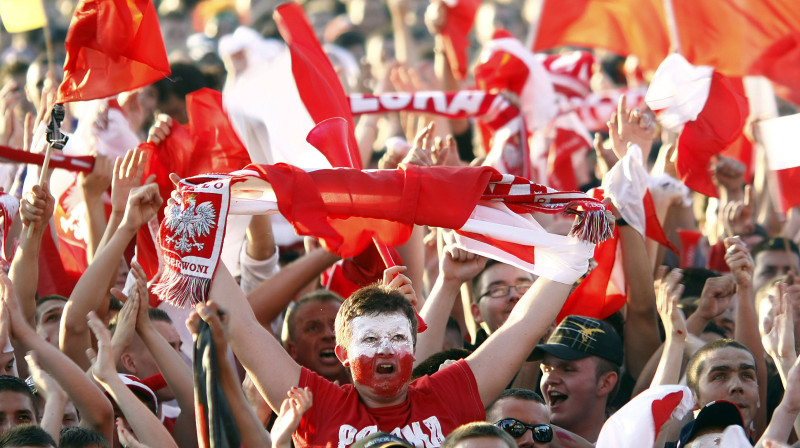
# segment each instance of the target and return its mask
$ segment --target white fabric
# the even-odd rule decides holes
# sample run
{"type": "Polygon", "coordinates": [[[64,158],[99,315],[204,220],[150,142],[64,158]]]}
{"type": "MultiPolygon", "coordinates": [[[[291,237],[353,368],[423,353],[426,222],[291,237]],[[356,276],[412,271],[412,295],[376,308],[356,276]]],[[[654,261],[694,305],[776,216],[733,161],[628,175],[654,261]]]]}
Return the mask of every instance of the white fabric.
{"type": "Polygon", "coordinates": [[[280,269],[278,262],[279,260],[279,248],[275,246],[273,255],[265,260],[258,260],[254,259],[247,254],[247,243],[246,240],[241,249],[239,262],[241,273],[240,286],[243,291],[248,294],[257,288],[261,283],[277,273],[280,269]]]}
{"type": "Polygon", "coordinates": [[[766,151],[768,166],[770,170],[781,170],[800,166],[800,150],[797,143],[800,139],[800,114],[790,115],[758,122],[760,139],[766,151]]]}
{"type": "Polygon", "coordinates": [[[693,66],[681,55],[673,53],[666,58],[658,68],[651,82],[644,101],[652,110],[656,111],[656,116],[661,125],[674,132],[679,132],[686,122],[695,120],[704,107],[710,90],[713,68],[706,66],[693,66]]]}
{"type": "Polygon", "coordinates": [[[491,40],[485,44],[480,56],[481,62],[485,62],[497,51],[507,52],[523,61],[529,70],[529,74],[520,96],[521,110],[529,133],[544,126],[558,113],[557,97],[549,75],[538,58],[515,38],[501,38],[491,40]]]}
{"type": "Polygon", "coordinates": [[[611,198],[613,203],[627,223],[641,234],[645,235],[645,213],[643,205],[643,200],[647,191],[648,181],[648,175],[643,165],[641,150],[638,145],[632,145],[623,158],[614,165],[603,178],[602,186],[607,196],[611,198]]]}
{"type": "Polygon", "coordinates": [[[456,233],[455,241],[457,246],[465,250],[509,264],[532,273],[561,283],[572,284],[587,271],[589,258],[593,255],[594,245],[575,238],[548,233],[530,214],[520,215],[513,212],[504,204],[495,202],[481,201],[460,231],[480,234],[488,238],[524,246],[525,250],[535,251],[535,264],[532,264],[496,247],[456,233]]]}
{"type": "Polygon", "coordinates": [[[652,406],[655,401],[662,399],[673,392],[679,392],[683,394],[679,403],[672,412],[672,419],[681,420],[694,407],[694,401],[691,390],[685,386],[673,385],[667,385],[650,388],[633,398],[606,421],[601,430],[595,448],[644,448],[653,447],[658,429],[653,422],[652,406]]]}

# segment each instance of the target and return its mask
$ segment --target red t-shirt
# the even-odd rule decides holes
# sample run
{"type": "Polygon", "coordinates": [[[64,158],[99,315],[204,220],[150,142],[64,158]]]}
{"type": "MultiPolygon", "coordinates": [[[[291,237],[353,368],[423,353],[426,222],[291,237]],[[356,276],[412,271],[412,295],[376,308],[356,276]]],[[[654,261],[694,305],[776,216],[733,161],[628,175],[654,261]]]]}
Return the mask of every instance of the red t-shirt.
{"type": "Polygon", "coordinates": [[[331,447],[344,448],[373,433],[380,431],[390,433],[405,439],[421,448],[438,447],[447,435],[460,425],[471,422],[485,420],[485,413],[474,376],[466,361],[462,360],[434,374],[417,379],[409,385],[407,401],[394,406],[370,409],[361,401],[354,385],[337,386],[306,368],[302,369],[299,387],[309,387],[313,394],[313,405],[304,415],[293,437],[296,447],[331,447]]]}

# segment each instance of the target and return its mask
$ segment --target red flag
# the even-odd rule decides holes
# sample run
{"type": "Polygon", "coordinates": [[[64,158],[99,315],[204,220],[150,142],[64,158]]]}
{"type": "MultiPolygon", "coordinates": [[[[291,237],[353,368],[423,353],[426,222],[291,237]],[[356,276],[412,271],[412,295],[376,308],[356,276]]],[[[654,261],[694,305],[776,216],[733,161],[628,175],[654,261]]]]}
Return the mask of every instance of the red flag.
{"type": "MultiPolygon", "coordinates": [[[[187,177],[210,172],[228,172],[242,168],[250,163],[249,155],[233,129],[222,106],[222,96],[220,92],[205,88],[188,94],[186,98],[188,124],[184,126],[174,122],[170,134],[161,144],[144,143],[139,147],[147,154],[144,177],[155,175],[161,196],[165,199],[164,206],[159,210],[157,218],[160,222],[164,217],[164,208],[174,186],[169,179],[169,173],[175,173],[182,177],[187,177]]],[[[158,271],[159,259],[150,229],[144,227],[137,233],[137,260],[151,279],[158,271]]]]}
{"type": "Polygon", "coordinates": [[[800,32],[796,32],[777,41],[763,52],[759,58],[753,64],[750,70],[752,74],[765,76],[775,83],[776,93],[783,98],[796,104],[800,104],[800,32]]]}
{"type": "Polygon", "coordinates": [[[480,0],[445,0],[443,3],[447,10],[446,21],[441,31],[444,45],[444,51],[451,69],[455,78],[461,80],[466,78],[468,67],[467,52],[470,44],[468,35],[473,25],[478,7],[480,4],[480,0]]]}
{"type": "Polygon", "coordinates": [[[69,29],[65,43],[67,52],[64,68],[64,79],[59,89],[58,103],[103,98],[150,84],[170,74],[170,70],[155,8],[150,0],[82,0],[77,8],[69,29]]]}
{"type": "MultiPolygon", "coordinates": [[[[334,167],[346,167],[361,168],[361,160],[354,134],[355,125],[350,110],[350,104],[337,75],[319,43],[300,5],[293,3],[287,3],[276,8],[273,16],[280,32],[289,47],[291,54],[291,68],[298,94],[315,125],[327,119],[341,117],[347,121],[347,145],[327,148],[318,148],[334,167]]],[[[268,126],[271,133],[274,126],[268,126]]],[[[272,86],[277,89],[282,86],[272,86]]],[[[276,127],[281,123],[274,123],[276,127]]],[[[311,132],[310,128],[305,132],[311,132]]]]}
{"type": "Polygon", "coordinates": [[[800,135],[800,114],[786,116],[763,121],[758,124],[760,138],[763,143],[766,152],[769,169],[773,172],[777,182],[781,208],[785,212],[800,204],[800,159],[796,144],[800,135]]]}

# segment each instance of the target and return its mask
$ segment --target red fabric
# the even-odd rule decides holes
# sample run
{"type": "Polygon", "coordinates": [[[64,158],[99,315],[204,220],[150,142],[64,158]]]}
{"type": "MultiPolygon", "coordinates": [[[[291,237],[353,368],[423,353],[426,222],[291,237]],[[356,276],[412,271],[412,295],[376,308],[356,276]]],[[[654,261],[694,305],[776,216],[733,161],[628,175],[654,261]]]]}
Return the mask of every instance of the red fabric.
{"type": "Polygon", "coordinates": [[[645,231],[646,235],[645,236],[655,241],[676,253],[680,253],[678,249],[666,236],[657,215],[651,193],[648,188],[645,194],[643,201],[645,216],[645,223],[646,227],[645,231]]]}
{"type": "Polygon", "coordinates": [[[634,54],[639,57],[641,66],[646,69],[655,70],[662,60],[669,52],[670,42],[664,23],[664,12],[661,0],[572,0],[568,2],[557,0],[545,0],[543,5],[533,49],[538,52],[566,45],[570,45],[594,48],[603,48],[620,55],[634,54]]]}
{"type": "Polygon", "coordinates": [[[352,385],[337,386],[305,368],[302,369],[299,387],[309,387],[315,398],[315,405],[304,414],[293,439],[296,447],[346,447],[377,430],[396,434],[417,446],[439,446],[446,435],[462,424],[485,420],[485,414],[474,376],[465,360],[460,361],[430,376],[425,376],[411,382],[408,389],[408,399],[399,405],[381,408],[367,408],[352,385]]]}
{"type": "MultiPolygon", "coordinates": [[[[52,153],[49,162],[49,168],[60,168],[71,171],[90,173],[93,169],[95,158],[94,156],[71,156],[58,153],[52,153]]],[[[34,153],[18,149],[0,145],[0,159],[21,163],[35,164],[41,166],[43,165],[45,153],[34,153]]]]}
{"type": "Polygon", "coordinates": [[[710,247],[706,264],[706,268],[722,273],[726,273],[730,271],[729,267],[725,261],[725,257],[726,249],[723,241],[719,241],[718,243],[710,247]]]}
{"type": "Polygon", "coordinates": [[[70,296],[82,272],[72,271],[67,271],[62,261],[62,257],[68,256],[67,248],[62,248],[60,251],[52,237],[51,228],[48,228],[43,237],[40,250],[39,263],[39,272],[37,288],[38,295],[41,297],[52,294],[57,294],[66,297],[70,296]]]}
{"type": "Polygon", "coordinates": [[[571,52],[549,55],[543,60],[543,66],[550,73],[554,88],[557,93],[569,98],[582,98],[586,96],[591,92],[590,85],[590,81],[594,71],[593,67],[596,62],[594,55],[590,52],[586,51],[573,51],[571,52]]]}
{"type": "Polygon", "coordinates": [[[421,169],[412,165],[404,168],[402,176],[385,176],[378,172],[349,171],[347,177],[339,170],[320,170],[314,172],[314,176],[290,165],[279,164],[270,166],[250,166],[261,171],[271,184],[277,196],[280,211],[292,223],[299,234],[315,235],[326,249],[346,258],[358,255],[371,243],[373,236],[390,247],[404,243],[410,235],[414,223],[436,222],[438,227],[459,228],[466,221],[494,171],[490,168],[478,168],[471,170],[447,167],[421,169]],[[443,197],[448,198],[447,213],[443,213],[443,197]]]}
{"type": "Polygon", "coordinates": [[[470,44],[468,35],[474,23],[475,17],[480,1],[478,0],[456,0],[456,5],[452,7],[443,2],[447,10],[446,21],[442,28],[441,33],[443,40],[445,54],[454,76],[457,80],[462,80],[466,78],[468,66],[467,52],[470,44]]]}
{"type": "Polygon", "coordinates": [[[64,67],[64,79],[59,89],[58,103],[103,98],[150,84],[171,74],[155,8],[151,0],[82,0],[77,7],[65,41],[67,55],[64,67]]]}
{"type": "Polygon", "coordinates": [[[800,32],[796,32],[778,40],[765,50],[762,54],[753,64],[751,70],[752,74],[765,76],[774,82],[776,93],[783,98],[796,104],[800,104],[800,32]]]}
{"type": "Polygon", "coordinates": [[[286,3],[276,8],[273,16],[281,35],[286,42],[291,53],[292,72],[295,79],[299,94],[311,117],[317,124],[329,118],[340,117],[346,119],[348,126],[346,147],[318,148],[335,168],[345,166],[361,169],[361,160],[354,132],[355,126],[348,101],[340,81],[329,60],[322,49],[300,5],[293,3],[286,3]],[[342,152],[349,151],[349,156],[342,152]]]}
{"type": "Polygon", "coordinates": [[[653,401],[651,405],[651,409],[655,431],[654,436],[654,443],[661,428],[671,417],[676,407],[681,403],[683,396],[683,392],[680,391],[671,393],[660,399],[653,401]]]}
{"type": "Polygon", "coordinates": [[[800,181],[800,166],[792,168],[774,171],[779,186],[782,211],[787,212],[791,208],[800,205],[800,181]]]}
{"type": "Polygon", "coordinates": [[[597,264],[595,268],[589,273],[567,299],[556,320],[559,322],[568,315],[580,315],[600,319],[604,319],[620,309],[626,302],[626,296],[622,294],[608,294],[607,292],[615,262],[619,230],[614,228],[614,237],[598,244],[595,249],[594,258],[597,264]]]}
{"type": "MultiPolygon", "coordinates": [[[[525,62],[512,54],[508,52],[497,49],[489,59],[475,66],[473,71],[476,85],[479,89],[489,92],[509,90],[520,96],[528,78],[530,70],[525,62]]],[[[492,40],[511,37],[507,31],[503,30],[499,30],[494,33],[492,40]]]]}
{"type": "MultiPolygon", "coordinates": [[[[204,88],[186,95],[188,122],[185,127],[174,121],[169,136],[158,145],[143,143],[139,148],[147,153],[144,178],[154,174],[164,203],[157,215],[159,222],[163,220],[166,203],[174,187],[169,178],[170,173],[177,173],[181,178],[208,173],[223,173],[241,169],[250,163],[249,154],[237,136],[222,106],[222,96],[220,92],[204,88]]],[[[156,273],[159,265],[157,253],[149,229],[145,226],[137,232],[137,260],[151,279],[156,273]]]]}
{"type": "MultiPolygon", "coordinates": [[[[363,252],[354,257],[340,261],[323,273],[322,283],[330,290],[345,298],[349,297],[355,291],[360,288],[382,280],[385,263],[382,260],[375,245],[368,245],[363,252]]],[[[402,264],[402,259],[396,249],[390,248],[391,255],[396,264],[402,264]]]]}
{"type": "Polygon", "coordinates": [[[679,177],[689,188],[711,197],[719,197],[708,168],[711,158],[721,152],[741,135],[748,113],[747,101],[737,90],[735,83],[718,72],[714,72],[706,104],[696,120],[687,122],[678,140],[678,150],[676,168],[679,177]]]}
{"type": "Polygon", "coordinates": [[[587,135],[579,130],[565,127],[559,127],[555,129],[555,137],[552,142],[549,150],[547,176],[547,184],[556,189],[564,191],[576,191],[579,187],[576,177],[572,159],[574,153],[580,151],[587,152],[592,147],[587,135]]]}

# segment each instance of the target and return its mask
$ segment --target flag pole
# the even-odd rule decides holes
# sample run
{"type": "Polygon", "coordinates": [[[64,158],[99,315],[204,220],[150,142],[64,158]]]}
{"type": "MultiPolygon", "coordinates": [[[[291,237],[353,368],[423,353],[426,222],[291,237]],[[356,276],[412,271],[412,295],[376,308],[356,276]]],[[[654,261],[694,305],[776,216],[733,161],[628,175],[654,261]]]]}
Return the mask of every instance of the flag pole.
{"type": "Polygon", "coordinates": [[[675,17],[673,0],[663,0],[666,22],[670,40],[672,53],[682,54],[682,49],[678,32],[677,22],[675,17]]]}

